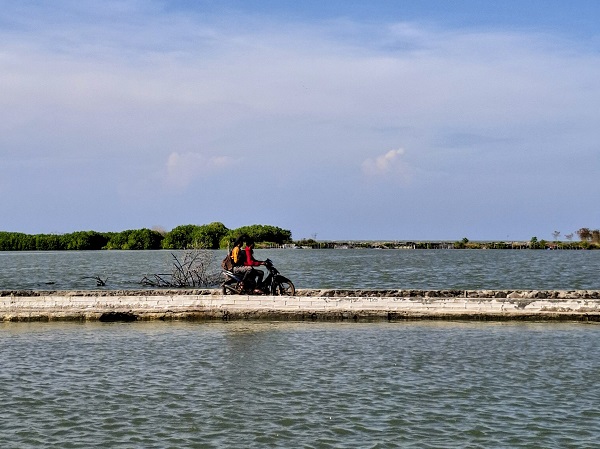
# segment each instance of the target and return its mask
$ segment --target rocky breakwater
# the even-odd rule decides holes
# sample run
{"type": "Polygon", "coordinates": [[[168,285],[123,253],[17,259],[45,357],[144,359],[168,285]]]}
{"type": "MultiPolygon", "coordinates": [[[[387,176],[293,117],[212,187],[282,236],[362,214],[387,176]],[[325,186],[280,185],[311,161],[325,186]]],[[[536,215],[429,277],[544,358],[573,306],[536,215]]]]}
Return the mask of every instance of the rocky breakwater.
{"type": "Polygon", "coordinates": [[[243,319],[355,321],[376,320],[431,319],[524,320],[573,320],[600,321],[600,290],[359,290],[313,289],[299,290],[296,296],[248,296],[222,295],[220,290],[206,289],[202,290],[62,291],[0,291],[0,321],[42,321],[65,320],[129,321],[144,320],[224,320],[243,319]]]}

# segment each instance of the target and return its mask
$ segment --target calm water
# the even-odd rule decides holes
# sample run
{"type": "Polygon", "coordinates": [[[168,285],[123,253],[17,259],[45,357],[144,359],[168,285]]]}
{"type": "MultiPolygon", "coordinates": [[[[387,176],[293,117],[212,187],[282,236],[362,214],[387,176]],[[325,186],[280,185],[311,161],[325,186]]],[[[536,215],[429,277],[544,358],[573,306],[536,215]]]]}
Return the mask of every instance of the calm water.
{"type": "MultiPolygon", "coordinates": [[[[430,289],[600,289],[600,251],[469,250],[256,250],[258,259],[271,258],[282,273],[290,278],[298,288],[370,288],[397,289],[401,288],[430,289]]],[[[118,251],[66,252],[0,252],[0,289],[96,289],[96,282],[92,277],[108,278],[106,289],[139,289],[141,279],[148,274],[169,273],[173,265],[173,256],[171,251],[118,251]]],[[[217,271],[225,251],[214,251],[212,271],[217,271]]],[[[181,252],[174,253],[181,258],[181,252]]]]}
{"type": "Polygon", "coordinates": [[[594,324],[414,322],[392,323],[296,323],[235,322],[229,323],[134,323],[128,324],[0,323],[0,447],[5,448],[259,448],[268,447],[297,448],[591,448],[600,446],[600,326],[594,324]]]}

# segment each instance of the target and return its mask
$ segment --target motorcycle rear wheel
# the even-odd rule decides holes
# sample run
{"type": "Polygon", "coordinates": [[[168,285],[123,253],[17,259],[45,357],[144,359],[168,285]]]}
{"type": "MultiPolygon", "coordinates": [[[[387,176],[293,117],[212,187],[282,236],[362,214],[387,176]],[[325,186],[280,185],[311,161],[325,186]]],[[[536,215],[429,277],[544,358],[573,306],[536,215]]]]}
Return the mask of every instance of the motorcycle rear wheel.
{"type": "Polygon", "coordinates": [[[238,292],[233,285],[223,284],[222,287],[222,294],[225,295],[234,295],[239,294],[238,292]]]}

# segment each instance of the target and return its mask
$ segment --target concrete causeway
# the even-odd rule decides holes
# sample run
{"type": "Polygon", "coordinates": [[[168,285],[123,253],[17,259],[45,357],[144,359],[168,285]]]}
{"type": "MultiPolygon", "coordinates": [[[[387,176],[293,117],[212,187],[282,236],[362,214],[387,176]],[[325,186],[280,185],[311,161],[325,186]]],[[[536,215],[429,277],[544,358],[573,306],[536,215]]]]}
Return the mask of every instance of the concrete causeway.
{"type": "Polygon", "coordinates": [[[130,290],[58,291],[0,291],[0,321],[8,322],[29,321],[125,321],[148,320],[224,320],[247,319],[340,321],[346,320],[367,321],[422,319],[477,320],[555,320],[600,321],[600,290],[360,290],[299,290],[296,296],[250,296],[222,295],[219,289],[198,290],[130,290]]]}

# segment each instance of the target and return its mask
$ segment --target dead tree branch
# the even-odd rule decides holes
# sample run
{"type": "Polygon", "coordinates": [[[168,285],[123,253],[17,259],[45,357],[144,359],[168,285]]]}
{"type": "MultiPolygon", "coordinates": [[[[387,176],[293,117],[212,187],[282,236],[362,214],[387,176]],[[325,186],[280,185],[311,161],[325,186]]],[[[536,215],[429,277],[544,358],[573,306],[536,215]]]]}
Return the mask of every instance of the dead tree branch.
{"type": "Polygon", "coordinates": [[[92,279],[96,280],[96,285],[99,286],[106,286],[106,283],[108,279],[108,277],[104,279],[101,279],[100,276],[96,275],[97,276],[88,276],[81,278],[84,279],[92,279]]]}
{"type": "Polygon", "coordinates": [[[214,256],[212,252],[206,250],[196,249],[191,249],[184,252],[181,260],[173,253],[171,253],[173,259],[172,274],[156,274],[144,277],[140,283],[144,285],[155,287],[171,287],[175,288],[194,287],[206,288],[214,286],[218,284],[220,277],[219,273],[210,272],[214,256]]]}

